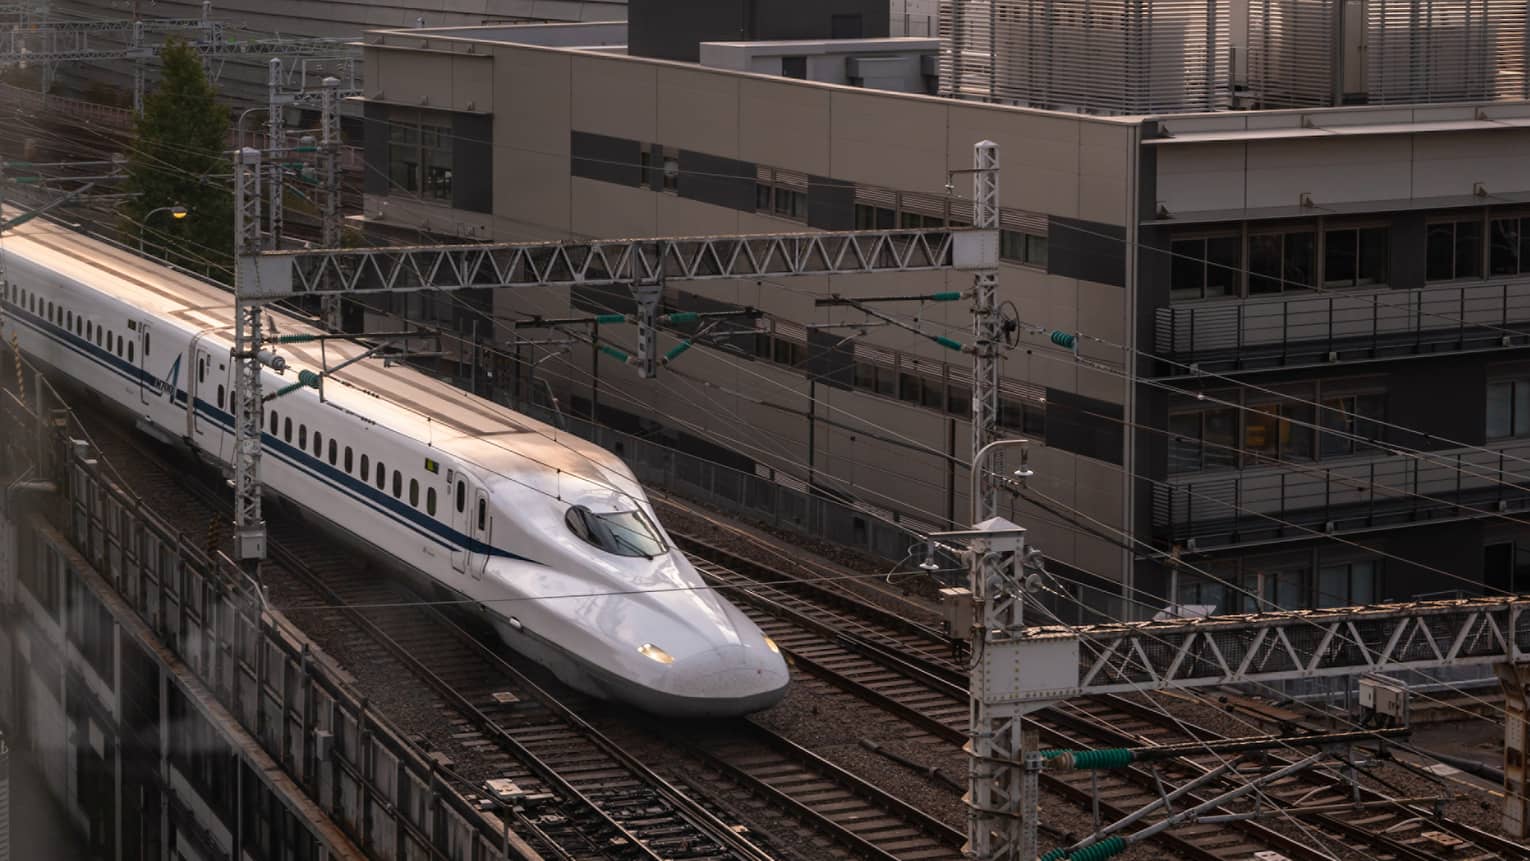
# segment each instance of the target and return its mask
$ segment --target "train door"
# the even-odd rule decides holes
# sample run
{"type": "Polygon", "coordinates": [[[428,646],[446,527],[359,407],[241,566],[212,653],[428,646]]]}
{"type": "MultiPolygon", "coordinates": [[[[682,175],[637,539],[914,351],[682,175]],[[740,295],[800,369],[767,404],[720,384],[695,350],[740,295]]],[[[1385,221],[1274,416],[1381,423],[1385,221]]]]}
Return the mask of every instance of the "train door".
{"type": "Polygon", "coordinates": [[[468,489],[465,475],[459,470],[449,471],[449,476],[452,512],[451,519],[454,533],[463,537],[462,543],[453,542],[451,555],[453,568],[460,572],[467,571],[469,553],[465,544],[472,531],[468,508],[468,489]]]}
{"type": "Polygon", "coordinates": [[[149,323],[144,320],[138,320],[135,327],[136,355],[136,371],[139,381],[139,390],[141,403],[148,406],[160,392],[163,383],[150,372],[149,354],[152,344],[149,323]]]}
{"type": "Polygon", "coordinates": [[[473,514],[472,534],[475,544],[475,552],[469,559],[469,571],[475,579],[481,578],[486,566],[491,536],[492,518],[489,511],[487,491],[478,488],[475,495],[475,502],[473,514]]]}
{"type": "Polygon", "coordinates": [[[188,381],[188,395],[189,435],[193,441],[202,443],[205,449],[208,441],[207,435],[213,430],[207,419],[196,407],[196,401],[200,399],[210,401],[214,398],[213,391],[218,381],[211,353],[198,338],[193,343],[192,353],[193,359],[188,381]]]}

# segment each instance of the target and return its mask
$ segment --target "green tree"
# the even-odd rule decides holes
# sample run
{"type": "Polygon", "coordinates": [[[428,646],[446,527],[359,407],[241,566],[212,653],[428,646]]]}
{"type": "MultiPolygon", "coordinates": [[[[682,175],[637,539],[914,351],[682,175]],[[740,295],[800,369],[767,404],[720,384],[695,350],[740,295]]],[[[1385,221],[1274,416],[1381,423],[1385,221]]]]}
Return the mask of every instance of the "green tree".
{"type": "Polygon", "coordinates": [[[163,49],[160,81],[156,90],[145,98],[143,115],[138,119],[136,139],[128,158],[128,191],[134,195],[123,208],[126,232],[135,238],[142,231],[148,247],[162,249],[163,256],[175,263],[225,281],[232,281],[228,268],[232,260],[233,210],[229,179],[233,167],[228,153],[228,111],[217,103],[215,90],[207,79],[199,56],[186,42],[172,41],[163,49]],[[148,218],[152,210],[179,205],[185,206],[189,215],[176,221],[167,211],[148,218]]]}

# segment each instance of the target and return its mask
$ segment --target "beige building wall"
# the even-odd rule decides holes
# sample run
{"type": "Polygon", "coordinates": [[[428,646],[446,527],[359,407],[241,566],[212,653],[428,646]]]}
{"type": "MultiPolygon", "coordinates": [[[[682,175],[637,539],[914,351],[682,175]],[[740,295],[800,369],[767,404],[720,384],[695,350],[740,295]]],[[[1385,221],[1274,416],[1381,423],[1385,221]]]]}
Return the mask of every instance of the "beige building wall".
{"type": "MultiPolygon", "coordinates": [[[[503,241],[803,231],[802,223],[570,174],[570,132],[589,132],[904,191],[971,196],[971,161],[974,143],[987,138],[1001,145],[1001,202],[1009,208],[1124,227],[1138,204],[1131,178],[1138,137],[1135,123],[950,101],[692,67],[684,64],[516,45],[476,45],[435,35],[369,34],[367,56],[389,103],[418,104],[451,96],[453,107],[491,104],[494,137],[492,238],[503,241]]],[[[734,449],[799,479],[808,478],[927,523],[967,520],[970,425],[965,419],[866,392],[817,385],[815,407],[802,373],[768,362],[696,349],[650,381],[604,357],[598,367],[601,403],[636,412],[734,449]]],[[[952,272],[760,281],[673,283],[669,288],[762,310],[796,323],[862,321],[865,315],[850,309],[814,307],[816,297],[924,293],[971,288],[970,274],[952,272]]],[[[1128,343],[1134,335],[1124,288],[1006,264],[1000,275],[1000,301],[1012,303],[1023,320],[1051,329],[1084,330],[1111,342],[1128,343]]],[[[1005,357],[1005,378],[1121,404],[1126,400],[1121,350],[1095,342],[1082,344],[1081,355],[1107,371],[1092,370],[1066,351],[1032,338],[1005,357]]],[[[1033,455],[1036,489],[1115,528],[1129,529],[1120,468],[1041,443],[1033,455]]],[[[1128,562],[1117,545],[1029,507],[1011,512],[1051,557],[1119,579],[1128,562]]],[[[970,360],[900,328],[868,327],[857,342],[970,368],[970,360]]],[[[566,291],[502,292],[494,303],[499,314],[575,314],[566,291]]],[[[926,303],[919,311],[926,329],[970,342],[969,305],[926,303]]],[[[545,366],[571,394],[583,395],[592,370],[589,350],[578,346],[545,366]]],[[[630,326],[601,326],[602,336],[630,347],[636,340],[630,326]]],[[[429,214],[391,204],[387,222],[429,214]]],[[[368,216],[382,209],[369,197],[368,216]]]]}

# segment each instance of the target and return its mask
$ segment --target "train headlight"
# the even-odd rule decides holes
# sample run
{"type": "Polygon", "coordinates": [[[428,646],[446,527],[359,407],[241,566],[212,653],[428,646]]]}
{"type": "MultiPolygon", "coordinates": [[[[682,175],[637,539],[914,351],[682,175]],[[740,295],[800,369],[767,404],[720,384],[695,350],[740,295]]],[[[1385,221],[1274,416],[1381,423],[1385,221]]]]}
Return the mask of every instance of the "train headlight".
{"type": "Polygon", "coordinates": [[[638,649],[639,652],[650,659],[660,663],[668,665],[674,662],[673,656],[657,646],[651,643],[644,643],[638,649]]]}
{"type": "Polygon", "coordinates": [[[766,645],[773,653],[780,654],[780,650],[778,645],[770,636],[764,636],[763,638],[766,645]]]}

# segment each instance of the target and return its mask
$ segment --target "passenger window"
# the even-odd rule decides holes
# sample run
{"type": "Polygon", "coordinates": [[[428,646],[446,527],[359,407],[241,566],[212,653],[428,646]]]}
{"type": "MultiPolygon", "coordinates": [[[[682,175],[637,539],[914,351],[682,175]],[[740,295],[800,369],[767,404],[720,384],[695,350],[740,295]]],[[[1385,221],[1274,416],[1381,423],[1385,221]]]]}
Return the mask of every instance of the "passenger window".
{"type": "Polygon", "coordinates": [[[437,498],[436,491],[434,487],[427,488],[426,501],[426,510],[429,515],[434,516],[436,512],[436,502],[437,498]]]}
{"type": "Polygon", "coordinates": [[[134,361],[134,344],[130,340],[127,344],[127,358],[129,362],[134,361]]]}
{"type": "Polygon", "coordinates": [[[369,456],[363,453],[360,458],[360,478],[364,481],[366,481],[370,475],[369,464],[369,456]]]}
{"type": "Polygon", "coordinates": [[[329,441],[328,454],[328,461],[331,466],[337,465],[337,453],[338,447],[336,442],[332,439],[329,441]]]}
{"type": "Polygon", "coordinates": [[[477,528],[480,532],[486,528],[486,502],[483,498],[479,498],[477,505],[477,528]]]}
{"type": "Polygon", "coordinates": [[[290,417],[283,420],[283,437],[286,442],[290,443],[292,439],[293,424],[290,417]]]}
{"type": "Polygon", "coordinates": [[[459,514],[465,512],[465,483],[459,480],[456,487],[456,509],[459,514]]]}
{"type": "Polygon", "coordinates": [[[274,436],[277,434],[279,425],[279,414],[274,411],[270,413],[270,433],[274,436]]]}
{"type": "Polygon", "coordinates": [[[299,426],[298,446],[300,450],[306,450],[307,444],[307,435],[306,424],[300,423],[299,426]]]}
{"type": "Polygon", "coordinates": [[[123,355],[124,351],[124,341],[123,336],[119,335],[116,338],[116,353],[119,357],[123,355]]]}
{"type": "Polygon", "coordinates": [[[409,486],[409,501],[411,506],[417,507],[419,500],[419,487],[417,479],[411,478],[409,486]]]}
{"type": "Polygon", "coordinates": [[[143,351],[145,358],[149,357],[150,351],[150,332],[145,331],[143,335],[144,350],[143,351]]]}
{"type": "MultiPolygon", "coordinates": [[[[108,329],[104,331],[105,339],[104,348],[109,352],[111,352],[114,341],[114,332],[108,329]]],[[[102,333],[98,328],[98,335],[102,333]]]]}
{"type": "Polygon", "coordinates": [[[82,334],[83,328],[83,318],[75,318],[74,325],[75,332],[77,336],[82,334]]]}
{"type": "Polygon", "coordinates": [[[380,490],[384,490],[386,485],[386,476],[387,472],[384,462],[378,461],[375,478],[376,487],[380,490]]]}
{"type": "Polygon", "coordinates": [[[217,404],[220,409],[223,409],[225,405],[225,386],[221,384],[217,386],[217,404]]]}
{"type": "Polygon", "coordinates": [[[316,457],[323,457],[323,443],[322,434],[315,430],[314,437],[314,453],[316,457]]]}
{"type": "Polygon", "coordinates": [[[396,499],[402,497],[402,482],[401,473],[396,470],[393,472],[392,493],[396,499]]]}
{"type": "Polygon", "coordinates": [[[349,474],[351,474],[353,462],[353,451],[351,447],[347,446],[344,451],[344,470],[349,474]]]}

